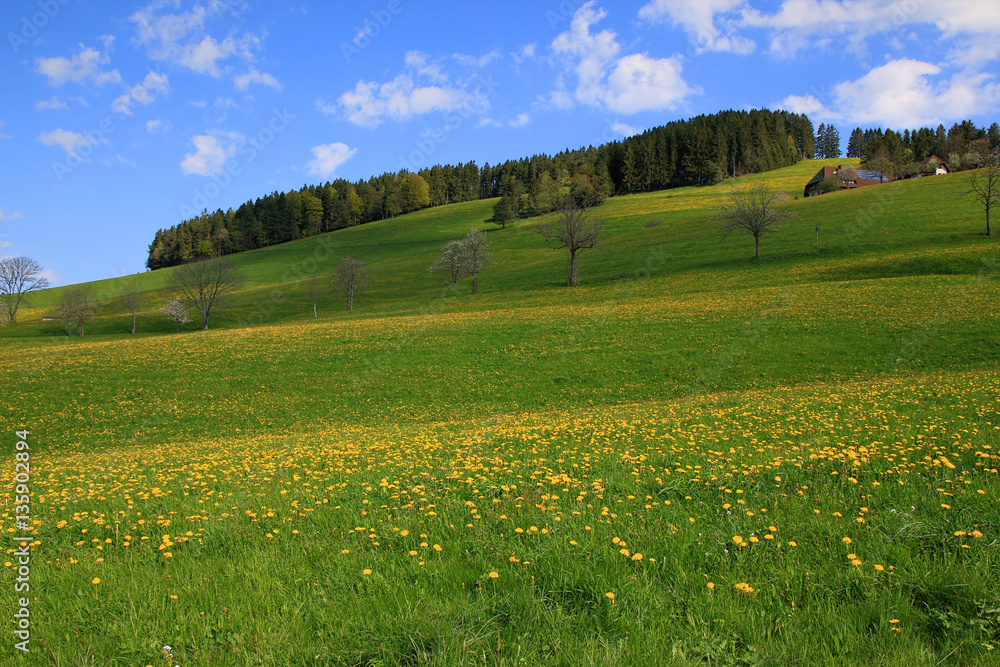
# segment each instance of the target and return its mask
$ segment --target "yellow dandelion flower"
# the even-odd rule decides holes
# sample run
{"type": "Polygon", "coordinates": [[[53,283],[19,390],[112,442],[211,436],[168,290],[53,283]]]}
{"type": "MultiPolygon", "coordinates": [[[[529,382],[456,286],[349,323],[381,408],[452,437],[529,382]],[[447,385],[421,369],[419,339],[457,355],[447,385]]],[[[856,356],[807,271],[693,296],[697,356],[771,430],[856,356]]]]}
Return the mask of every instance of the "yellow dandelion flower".
{"type": "Polygon", "coordinates": [[[706,584],[707,588],[711,590],[715,588],[715,584],[713,582],[709,582],[706,584]]]}
{"type": "Polygon", "coordinates": [[[372,574],[372,570],[370,569],[366,568],[362,570],[362,575],[367,576],[372,574]]]}
{"type": "Polygon", "coordinates": [[[631,558],[632,561],[642,561],[643,559],[643,554],[641,553],[635,553],[631,558]]]}
{"type": "Polygon", "coordinates": [[[490,579],[496,579],[500,577],[499,573],[495,571],[491,571],[488,575],[490,579]]]}
{"type": "Polygon", "coordinates": [[[97,585],[101,583],[101,579],[98,577],[94,577],[91,581],[91,582],[93,585],[97,585]]]}

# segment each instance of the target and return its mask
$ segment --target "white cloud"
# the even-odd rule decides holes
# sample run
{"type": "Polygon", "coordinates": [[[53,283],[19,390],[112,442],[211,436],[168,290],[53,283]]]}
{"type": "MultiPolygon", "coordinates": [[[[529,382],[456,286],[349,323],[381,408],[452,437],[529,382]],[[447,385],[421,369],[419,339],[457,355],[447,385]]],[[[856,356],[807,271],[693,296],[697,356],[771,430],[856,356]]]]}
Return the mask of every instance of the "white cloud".
{"type": "Polygon", "coordinates": [[[781,106],[796,113],[806,113],[820,120],[848,123],[854,125],[878,125],[898,128],[930,126],[1000,109],[1000,88],[991,75],[963,71],[944,78],[942,67],[935,64],[909,59],[893,60],[873,69],[857,80],[837,83],[833,88],[830,102],[825,104],[812,95],[790,95],[782,101],[781,106]]]}
{"type": "Polygon", "coordinates": [[[119,154],[115,154],[115,160],[119,163],[127,165],[131,167],[135,168],[137,167],[136,163],[126,158],[119,154]]]}
{"type": "Polygon", "coordinates": [[[523,127],[529,124],[531,119],[529,113],[520,113],[513,119],[508,122],[511,127],[523,127]]]}
{"type": "Polygon", "coordinates": [[[786,97],[779,105],[780,108],[799,114],[805,114],[811,116],[819,116],[827,113],[823,104],[819,99],[812,95],[795,95],[794,94],[786,97]]]}
{"type": "MultiPolygon", "coordinates": [[[[98,85],[121,82],[121,77],[117,69],[107,70],[102,70],[101,66],[110,63],[109,55],[81,45],[81,51],[71,58],[60,57],[42,58],[36,58],[35,71],[47,77],[49,85],[57,87],[69,82],[74,82],[82,84],[92,83],[98,85]]],[[[105,40],[106,45],[110,45],[110,40],[105,40]]]]}
{"type": "Polygon", "coordinates": [[[169,120],[156,119],[152,119],[146,122],[145,129],[152,134],[163,134],[169,131],[171,127],[169,120]]]}
{"type": "Polygon", "coordinates": [[[55,146],[59,146],[64,149],[67,153],[71,153],[81,146],[86,145],[96,145],[99,143],[107,143],[107,139],[100,138],[99,140],[84,134],[68,131],[61,129],[57,129],[50,132],[40,134],[37,140],[46,145],[55,146]]]}
{"type": "Polygon", "coordinates": [[[512,127],[517,128],[527,126],[531,121],[531,115],[523,111],[515,117],[509,120],[505,123],[488,117],[481,118],[477,124],[477,127],[512,127]]]}
{"type": "Polygon", "coordinates": [[[191,140],[195,147],[195,152],[187,154],[180,164],[184,174],[211,175],[222,171],[226,161],[234,156],[239,142],[243,140],[243,136],[237,133],[215,131],[210,134],[198,135],[193,136],[191,140]]]}
{"type": "Polygon", "coordinates": [[[20,212],[8,210],[6,211],[0,207],[0,220],[11,220],[18,219],[24,217],[20,212]]]}
{"type": "Polygon", "coordinates": [[[612,131],[617,135],[625,137],[631,136],[640,132],[637,128],[622,122],[616,121],[611,124],[612,131]]]}
{"type": "MultiPolygon", "coordinates": [[[[318,106],[324,114],[341,113],[349,122],[368,127],[376,127],[387,117],[398,121],[407,119],[412,116],[437,111],[445,112],[460,109],[483,112],[489,108],[489,101],[471,81],[456,84],[444,70],[440,61],[432,61],[423,53],[411,50],[405,57],[406,71],[383,83],[359,80],[354,89],[342,94],[334,105],[319,101],[318,106]]],[[[478,67],[483,59],[475,59],[463,62],[467,66],[478,67]]],[[[487,54],[485,63],[490,60],[487,54]]]]}
{"type": "Polygon", "coordinates": [[[527,60],[535,58],[536,50],[536,43],[530,43],[521,46],[517,52],[511,54],[516,65],[527,60]]]}
{"type": "Polygon", "coordinates": [[[260,46],[261,36],[250,32],[237,36],[228,36],[220,40],[206,33],[206,24],[209,20],[221,17],[227,12],[235,12],[233,3],[210,2],[205,5],[195,5],[191,10],[174,13],[160,11],[171,4],[163,0],[159,0],[134,13],[128,18],[136,27],[135,43],[145,47],[150,58],[170,62],[185,68],[217,78],[222,75],[225,61],[235,56],[247,63],[253,62],[253,51],[260,46]]]}
{"type": "Polygon", "coordinates": [[[595,9],[594,1],[590,0],[577,10],[572,19],[570,29],[558,35],[551,45],[553,52],[564,59],[568,69],[566,75],[576,77],[576,86],[571,96],[565,85],[563,75],[558,79],[556,88],[549,96],[549,104],[557,108],[567,108],[572,105],[572,100],[624,113],[635,113],[640,111],[676,108],[686,97],[699,91],[685,82],[681,74],[681,61],[679,57],[653,58],[645,54],[631,54],[620,57],[621,47],[614,32],[608,29],[592,35],[591,27],[606,16],[605,9],[595,9]]]}
{"type": "MultiPolygon", "coordinates": [[[[7,139],[11,138],[11,136],[2,132],[0,132],[0,140],[7,139]]],[[[0,128],[2,128],[6,125],[6,121],[0,120],[0,128]]]]}
{"type": "Polygon", "coordinates": [[[960,44],[947,53],[948,60],[955,64],[982,64],[1000,56],[996,35],[1000,30],[1000,14],[993,3],[976,0],[950,0],[943,2],[876,0],[783,0],[779,9],[771,15],[751,8],[743,9],[741,23],[743,27],[763,28],[769,31],[771,53],[784,57],[792,57],[800,50],[835,45],[842,46],[852,53],[863,53],[866,48],[866,39],[872,35],[919,25],[934,26],[946,39],[957,39],[960,44]]]}
{"type": "Polygon", "coordinates": [[[351,149],[346,144],[338,142],[315,146],[310,149],[314,157],[306,166],[307,172],[321,179],[328,180],[338,168],[355,154],[357,149],[351,149]]]}
{"type": "Polygon", "coordinates": [[[719,51],[746,54],[753,52],[756,46],[753,41],[735,34],[739,15],[736,11],[746,6],[746,0],[698,0],[694,2],[678,2],[674,0],[652,0],[638,11],[639,18],[654,23],[669,18],[674,25],[682,27],[687,34],[689,39],[699,51],[719,51]],[[718,24],[717,15],[722,15],[723,31],[718,24]]]}
{"type": "Polygon", "coordinates": [[[7,241],[0,240],[0,253],[6,249],[12,247],[11,243],[7,241]]]}
{"type": "Polygon", "coordinates": [[[675,108],[684,98],[697,91],[688,85],[681,76],[681,64],[679,58],[667,58],[655,59],[642,54],[633,54],[620,59],[608,78],[605,101],[608,108],[623,113],[633,113],[649,109],[675,108]]]}
{"type": "Polygon", "coordinates": [[[48,110],[65,109],[69,106],[64,102],[53,96],[49,100],[39,101],[36,104],[36,109],[40,111],[48,110]]]}
{"type": "Polygon", "coordinates": [[[111,110],[124,115],[132,116],[132,108],[133,104],[144,105],[149,105],[157,96],[166,94],[169,87],[169,81],[167,75],[150,71],[141,83],[127,88],[125,92],[114,100],[111,105],[111,110]]]}
{"type": "Polygon", "coordinates": [[[255,69],[251,69],[248,73],[240,75],[235,77],[234,82],[236,86],[239,90],[244,91],[252,84],[259,84],[269,86],[280,91],[282,87],[275,77],[268,73],[264,73],[260,72],[255,69]]]}

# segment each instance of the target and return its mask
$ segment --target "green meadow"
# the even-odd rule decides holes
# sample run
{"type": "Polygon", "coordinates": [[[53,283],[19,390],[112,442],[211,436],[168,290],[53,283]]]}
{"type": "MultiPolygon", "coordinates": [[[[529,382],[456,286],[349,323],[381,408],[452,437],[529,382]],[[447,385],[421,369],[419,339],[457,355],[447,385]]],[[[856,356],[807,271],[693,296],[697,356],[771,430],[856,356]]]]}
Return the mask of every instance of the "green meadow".
{"type": "Polygon", "coordinates": [[[6,544],[1,604],[12,612],[0,662],[17,665],[887,665],[1000,664],[1000,371],[1000,251],[966,190],[967,172],[802,198],[802,187],[825,161],[812,160],[738,182],[764,181],[787,194],[793,217],[778,234],[764,238],[756,261],[751,237],[722,237],[712,219],[734,182],[611,198],[593,211],[604,220],[604,242],[581,255],[580,287],[565,287],[567,252],[546,248],[534,218],[500,228],[490,222],[494,200],[453,204],[234,256],[248,283],[203,331],[195,322],[176,329],[158,309],[171,298],[167,269],[137,276],[146,295],[134,337],[129,316],[113,306],[122,279],[93,283],[102,306],[83,337],[69,336],[50,315],[63,287],[34,294],[14,325],[0,330],[0,410],[5,415],[2,529],[15,538],[15,431],[29,430],[31,527],[29,656],[14,648],[18,542],[6,544]],[[474,227],[486,230],[496,259],[473,296],[467,279],[452,287],[427,271],[445,244],[474,227]],[[370,264],[372,285],[357,294],[351,313],[329,281],[335,265],[350,254],[370,264]],[[316,319],[308,289],[321,281],[316,319]]]}

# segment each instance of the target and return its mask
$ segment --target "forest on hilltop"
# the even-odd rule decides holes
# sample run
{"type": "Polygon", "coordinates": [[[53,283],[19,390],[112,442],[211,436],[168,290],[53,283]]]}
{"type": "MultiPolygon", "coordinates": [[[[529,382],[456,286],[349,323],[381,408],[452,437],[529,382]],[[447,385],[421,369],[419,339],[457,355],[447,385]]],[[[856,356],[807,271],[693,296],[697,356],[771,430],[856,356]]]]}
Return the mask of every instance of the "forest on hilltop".
{"type": "Polygon", "coordinates": [[[728,176],[762,172],[792,164],[814,153],[814,129],[806,115],[766,110],[728,111],[671,122],[619,141],[548,155],[540,154],[498,164],[478,166],[475,161],[453,165],[435,165],[414,173],[405,170],[353,182],[341,179],[286,192],[275,192],[245,203],[235,209],[208,211],[167,229],[158,230],[149,248],[148,269],[155,269],[183,264],[197,259],[242,252],[403,214],[422,208],[472,200],[503,197],[499,218],[541,214],[553,210],[567,195],[591,206],[608,196],[714,183],[728,176]]]}

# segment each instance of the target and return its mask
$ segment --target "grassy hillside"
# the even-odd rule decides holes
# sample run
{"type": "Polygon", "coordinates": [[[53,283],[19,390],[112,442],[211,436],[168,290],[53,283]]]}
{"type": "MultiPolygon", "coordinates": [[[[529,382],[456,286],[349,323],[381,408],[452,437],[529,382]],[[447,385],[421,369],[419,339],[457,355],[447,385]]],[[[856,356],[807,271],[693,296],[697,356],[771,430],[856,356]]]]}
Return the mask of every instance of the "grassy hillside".
{"type": "MultiPolygon", "coordinates": [[[[802,186],[824,163],[812,161],[756,177],[788,192],[796,217],[753,258],[752,238],[721,239],[711,218],[733,183],[613,198],[600,207],[608,235],[602,247],[582,253],[581,287],[564,288],[566,254],[545,247],[532,219],[501,230],[488,222],[493,201],[461,203],[235,256],[250,282],[206,333],[191,325],[178,335],[160,313],[169,269],[138,276],[150,297],[133,337],[125,315],[107,309],[82,338],[61,336],[59,323],[40,322],[61,290],[37,294],[17,325],[0,332],[0,404],[13,450],[15,428],[31,430],[33,640],[43,664],[165,664],[162,645],[173,646],[174,664],[730,664],[889,664],[994,663],[1000,632],[997,574],[1000,291],[996,240],[982,235],[982,214],[959,192],[967,174],[921,179],[802,199],[802,186]],[[444,244],[474,226],[489,230],[497,265],[480,277],[480,294],[444,286],[426,271],[444,244]],[[357,296],[352,313],[328,287],[315,320],[306,292],[314,272],[326,277],[348,253],[371,263],[373,286],[357,296]]],[[[17,533],[10,493],[0,523],[9,534],[17,533]]],[[[13,490],[13,455],[0,477],[13,490]]],[[[110,304],[115,281],[95,285],[110,304]]],[[[0,597],[14,607],[12,585],[0,597]]]]}

